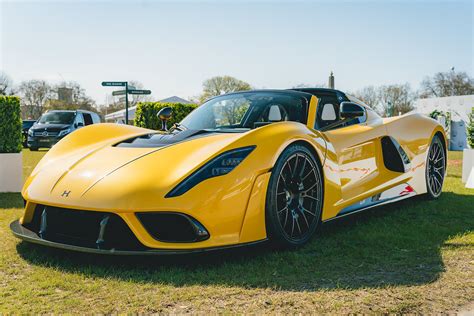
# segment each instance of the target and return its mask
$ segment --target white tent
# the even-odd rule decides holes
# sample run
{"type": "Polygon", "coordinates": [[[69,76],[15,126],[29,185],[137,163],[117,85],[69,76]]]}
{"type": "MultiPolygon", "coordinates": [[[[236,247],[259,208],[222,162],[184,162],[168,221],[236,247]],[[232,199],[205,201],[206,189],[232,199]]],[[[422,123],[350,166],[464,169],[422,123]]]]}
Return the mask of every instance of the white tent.
{"type": "Polygon", "coordinates": [[[414,112],[422,113],[427,115],[436,110],[441,111],[446,113],[451,112],[450,150],[461,150],[468,148],[467,141],[467,125],[469,121],[469,116],[474,106],[474,95],[466,95],[464,96],[457,96],[434,98],[418,99],[415,104],[415,108],[414,112]]]}

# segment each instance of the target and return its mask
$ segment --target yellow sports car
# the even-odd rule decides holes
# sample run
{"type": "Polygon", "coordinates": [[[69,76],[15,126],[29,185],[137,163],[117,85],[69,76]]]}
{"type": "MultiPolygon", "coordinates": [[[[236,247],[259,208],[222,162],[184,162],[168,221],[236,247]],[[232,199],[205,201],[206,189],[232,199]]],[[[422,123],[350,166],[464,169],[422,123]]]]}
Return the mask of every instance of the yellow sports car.
{"type": "Polygon", "coordinates": [[[47,153],[26,181],[22,194],[26,202],[24,216],[11,224],[11,229],[16,236],[26,241],[71,250],[110,254],[159,254],[204,251],[244,245],[268,240],[279,247],[296,247],[309,241],[321,223],[376,206],[397,201],[421,194],[435,199],[441,194],[446,168],[446,137],[443,127],[434,120],[417,114],[382,118],[356,98],[342,92],[330,89],[296,89],[239,92],[215,97],[199,107],[167,132],[165,122],[172,114],[170,108],[164,108],[159,114],[165,130],[157,131],[119,124],[97,124],[82,128],[64,138],[47,153]]]}

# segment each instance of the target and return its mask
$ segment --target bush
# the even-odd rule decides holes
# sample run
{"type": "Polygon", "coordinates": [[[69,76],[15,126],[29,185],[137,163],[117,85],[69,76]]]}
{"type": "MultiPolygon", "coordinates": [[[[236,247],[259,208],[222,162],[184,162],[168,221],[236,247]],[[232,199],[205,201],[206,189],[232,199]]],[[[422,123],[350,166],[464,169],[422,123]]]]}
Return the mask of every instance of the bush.
{"type": "Polygon", "coordinates": [[[157,115],[160,109],[167,107],[171,107],[173,110],[173,114],[172,118],[168,122],[168,129],[175,123],[179,122],[198,106],[195,104],[173,103],[147,102],[140,102],[137,106],[135,117],[135,125],[141,127],[157,130],[161,129],[161,122],[157,115]]]}
{"type": "Polygon", "coordinates": [[[470,118],[467,129],[467,133],[468,143],[470,147],[470,148],[474,149],[474,106],[471,110],[470,118]]]}
{"type": "Polygon", "coordinates": [[[19,153],[22,149],[22,122],[20,114],[20,98],[13,96],[0,96],[0,153],[19,153]]]}

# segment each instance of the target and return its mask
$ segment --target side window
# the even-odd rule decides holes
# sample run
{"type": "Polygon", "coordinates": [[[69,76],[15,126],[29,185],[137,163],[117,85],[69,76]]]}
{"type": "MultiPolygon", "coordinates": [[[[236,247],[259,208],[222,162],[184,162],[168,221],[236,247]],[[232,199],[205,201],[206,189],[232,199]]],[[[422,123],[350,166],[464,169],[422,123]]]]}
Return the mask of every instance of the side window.
{"type": "Polygon", "coordinates": [[[340,102],[339,98],[335,95],[322,95],[318,96],[319,102],[317,108],[316,124],[315,128],[318,129],[322,128],[339,120],[339,110],[340,102]]]}
{"type": "Polygon", "coordinates": [[[99,115],[95,114],[92,115],[93,119],[93,123],[95,124],[100,123],[100,119],[99,115]]]}
{"type": "Polygon", "coordinates": [[[92,119],[91,114],[87,113],[82,113],[82,114],[84,117],[84,121],[86,126],[89,125],[93,124],[93,120],[92,119]]]}
{"type": "Polygon", "coordinates": [[[84,122],[83,116],[81,112],[80,114],[79,111],[76,115],[75,122],[76,125],[79,125],[79,123],[82,123],[83,127],[85,125],[84,122]]]}

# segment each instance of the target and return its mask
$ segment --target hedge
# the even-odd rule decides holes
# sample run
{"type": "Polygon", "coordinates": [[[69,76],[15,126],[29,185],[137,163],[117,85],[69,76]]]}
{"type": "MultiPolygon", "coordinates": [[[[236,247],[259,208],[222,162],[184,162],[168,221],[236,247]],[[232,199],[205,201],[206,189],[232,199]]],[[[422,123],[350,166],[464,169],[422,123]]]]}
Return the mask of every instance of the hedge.
{"type": "Polygon", "coordinates": [[[470,148],[474,149],[474,106],[471,110],[471,113],[469,117],[469,120],[467,128],[467,133],[468,143],[470,147],[470,148]]]}
{"type": "Polygon", "coordinates": [[[0,96],[0,153],[19,153],[22,149],[22,123],[20,109],[20,98],[15,96],[0,96]]]}
{"type": "Polygon", "coordinates": [[[175,123],[179,122],[198,106],[195,104],[173,103],[149,102],[141,102],[138,103],[135,115],[135,125],[141,127],[158,130],[161,129],[161,122],[157,115],[160,109],[167,107],[171,107],[173,110],[173,114],[172,118],[168,122],[168,129],[175,123]]]}

